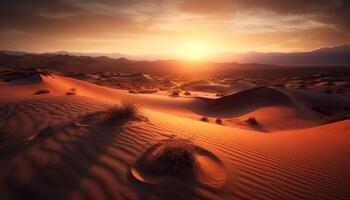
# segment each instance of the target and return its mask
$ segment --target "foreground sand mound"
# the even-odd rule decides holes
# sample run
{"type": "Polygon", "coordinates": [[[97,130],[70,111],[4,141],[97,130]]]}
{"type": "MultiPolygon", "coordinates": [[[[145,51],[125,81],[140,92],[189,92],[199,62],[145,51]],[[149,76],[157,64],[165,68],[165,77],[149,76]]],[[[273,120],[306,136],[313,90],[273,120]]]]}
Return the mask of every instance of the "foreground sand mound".
{"type": "Polygon", "coordinates": [[[208,186],[218,186],[223,185],[226,179],[226,172],[223,163],[215,155],[201,147],[195,145],[188,140],[182,139],[167,139],[151,147],[140,157],[131,171],[134,178],[144,183],[151,184],[194,184],[198,183],[207,185],[208,186]]]}
{"type": "MultiPolygon", "coordinates": [[[[0,199],[163,199],[312,199],[350,199],[350,165],[349,161],[350,147],[350,120],[343,121],[311,128],[267,134],[207,123],[163,113],[156,106],[144,110],[144,114],[148,121],[132,121],[116,126],[91,126],[81,127],[73,124],[83,116],[98,112],[111,105],[110,100],[121,101],[121,91],[114,90],[63,77],[55,76],[47,86],[52,91],[56,85],[63,87],[62,91],[75,86],[79,92],[76,96],[67,96],[62,93],[50,93],[46,96],[35,96],[30,92],[27,96],[10,93],[6,93],[11,99],[0,98],[0,111],[0,137],[0,199]],[[163,141],[176,137],[186,138],[196,135],[195,144],[205,149],[219,158],[225,166],[227,177],[225,184],[218,188],[209,187],[205,184],[185,190],[178,190],[183,184],[172,185],[168,187],[162,187],[146,184],[141,181],[130,181],[130,170],[144,153],[158,141],[163,141]],[[90,97],[79,96],[83,94],[90,97]]],[[[169,107],[182,113],[188,107],[178,108],[188,103],[180,98],[156,97],[149,95],[135,95],[135,100],[149,104],[162,104],[165,113],[169,107]]],[[[217,166],[217,161],[205,153],[205,167],[217,166]]],[[[6,85],[1,88],[0,93],[5,94],[3,89],[7,87],[15,92],[24,87],[6,85]]],[[[200,164],[203,157],[196,157],[200,164]]]]}

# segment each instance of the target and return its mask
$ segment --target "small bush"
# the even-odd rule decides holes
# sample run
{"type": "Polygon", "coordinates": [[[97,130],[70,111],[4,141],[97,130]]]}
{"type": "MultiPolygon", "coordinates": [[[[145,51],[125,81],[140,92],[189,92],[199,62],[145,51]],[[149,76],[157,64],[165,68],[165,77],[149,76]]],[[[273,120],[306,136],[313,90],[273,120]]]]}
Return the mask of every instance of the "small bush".
{"type": "Polygon", "coordinates": [[[137,94],[138,92],[138,91],[134,89],[130,89],[128,92],[133,94],[137,94]]]}
{"type": "Polygon", "coordinates": [[[210,120],[208,118],[203,116],[203,117],[200,118],[200,120],[204,122],[208,122],[210,120]]]}
{"type": "Polygon", "coordinates": [[[139,105],[133,102],[122,100],[120,105],[115,105],[108,108],[106,112],[107,112],[107,121],[112,121],[116,120],[129,119],[133,118],[137,116],[139,112],[139,105]]]}
{"type": "Polygon", "coordinates": [[[172,91],[170,95],[170,96],[175,97],[179,96],[179,92],[177,91],[172,91]]]}
{"type": "Polygon", "coordinates": [[[253,117],[250,117],[246,120],[244,121],[250,125],[254,126],[258,125],[258,124],[257,120],[253,117]]]}
{"type": "Polygon", "coordinates": [[[76,92],[74,91],[70,91],[66,92],[66,95],[76,95],[76,92]]]}
{"type": "Polygon", "coordinates": [[[192,171],[195,167],[195,161],[194,152],[196,149],[196,147],[191,141],[182,139],[174,139],[176,140],[171,140],[164,142],[163,147],[159,151],[155,160],[157,164],[156,168],[159,168],[158,173],[163,174],[178,176],[184,176],[188,175],[187,171],[192,171]]]}
{"type": "Polygon", "coordinates": [[[37,91],[33,94],[35,95],[42,94],[49,93],[51,92],[47,89],[41,89],[37,91]]]}
{"type": "Polygon", "coordinates": [[[219,118],[217,118],[215,122],[218,124],[222,124],[222,120],[219,118]]]}
{"type": "Polygon", "coordinates": [[[77,92],[76,88],[71,88],[67,93],[66,91],[66,95],[76,95],[76,90],[77,92]]]}
{"type": "Polygon", "coordinates": [[[188,91],[187,91],[183,94],[187,96],[191,95],[192,94],[188,91]]]}

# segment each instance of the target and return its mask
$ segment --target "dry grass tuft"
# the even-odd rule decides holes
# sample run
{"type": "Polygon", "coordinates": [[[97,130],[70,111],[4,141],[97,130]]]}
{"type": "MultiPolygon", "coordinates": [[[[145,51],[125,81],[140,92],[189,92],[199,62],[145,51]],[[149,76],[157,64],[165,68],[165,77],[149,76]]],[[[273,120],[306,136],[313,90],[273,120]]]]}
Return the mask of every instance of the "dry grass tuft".
{"type": "Polygon", "coordinates": [[[76,90],[77,92],[76,88],[71,88],[67,93],[66,91],[66,95],[76,95],[76,90]]]}
{"type": "Polygon", "coordinates": [[[200,118],[200,121],[207,122],[209,122],[209,119],[208,118],[203,116],[203,117],[200,118]]]}
{"type": "Polygon", "coordinates": [[[186,176],[187,173],[195,168],[195,160],[194,153],[196,149],[196,145],[193,145],[192,141],[185,139],[176,139],[172,140],[165,141],[163,146],[158,150],[156,157],[156,163],[159,163],[160,166],[158,174],[164,174],[178,176],[186,176]]]}
{"type": "Polygon", "coordinates": [[[35,95],[44,94],[46,93],[50,93],[51,92],[47,89],[41,89],[37,91],[33,94],[35,95]]]}
{"type": "Polygon", "coordinates": [[[65,95],[76,95],[76,92],[69,91],[65,93],[67,94],[65,95]]]}
{"type": "Polygon", "coordinates": [[[178,91],[172,91],[170,94],[170,96],[175,97],[179,96],[180,92],[178,91]]]}
{"type": "Polygon", "coordinates": [[[134,89],[131,89],[127,91],[130,93],[135,94],[139,93],[138,92],[138,91],[134,89]]]}
{"type": "Polygon", "coordinates": [[[218,124],[222,124],[222,120],[219,118],[217,118],[215,122],[218,124]]]}
{"type": "Polygon", "coordinates": [[[183,94],[187,96],[191,95],[192,94],[188,91],[187,91],[183,94]]]}
{"type": "Polygon", "coordinates": [[[257,126],[258,124],[257,120],[253,117],[250,117],[246,120],[245,121],[246,123],[253,126],[257,126]]]}
{"type": "Polygon", "coordinates": [[[106,112],[107,112],[107,121],[113,121],[118,120],[131,119],[137,117],[137,114],[138,116],[140,110],[140,106],[137,104],[133,102],[125,100],[124,100],[122,101],[121,101],[120,105],[114,105],[108,108],[106,112]]]}

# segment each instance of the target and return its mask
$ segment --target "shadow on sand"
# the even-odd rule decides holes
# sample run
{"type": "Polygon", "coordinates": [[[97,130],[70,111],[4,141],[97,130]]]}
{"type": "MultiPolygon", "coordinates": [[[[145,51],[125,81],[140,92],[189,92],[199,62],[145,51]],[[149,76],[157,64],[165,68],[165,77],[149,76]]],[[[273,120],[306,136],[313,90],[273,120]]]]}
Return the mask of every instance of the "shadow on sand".
{"type": "Polygon", "coordinates": [[[115,194],[107,185],[103,177],[95,174],[91,173],[91,168],[95,166],[104,170],[114,180],[123,185],[127,184],[125,178],[122,173],[109,164],[100,160],[100,156],[104,156],[113,161],[128,169],[131,164],[125,160],[107,151],[107,147],[112,147],[117,151],[123,151],[124,154],[133,153],[113,143],[118,138],[123,129],[127,125],[128,121],[122,121],[110,126],[105,126],[77,127],[71,122],[45,128],[32,140],[28,142],[23,142],[13,148],[6,149],[6,156],[2,155],[0,162],[0,180],[4,186],[1,190],[0,195],[0,199],[70,199],[73,195],[82,199],[96,199],[96,192],[98,193],[97,197],[103,199],[128,199],[127,195],[123,198],[123,194],[115,194]],[[80,186],[81,182],[84,178],[94,185],[95,192],[80,186]]]}
{"type": "Polygon", "coordinates": [[[206,195],[201,194],[202,192],[209,193],[219,196],[222,192],[221,190],[207,186],[202,184],[191,182],[184,182],[184,181],[176,183],[160,184],[154,184],[156,185],[142,183],[140,182],[132,176],[131,172],[128,173],[128,179],[129,183],[137,194],[140,200],[150,200],[154,199],[165,200],[181,200],[204,199],[211,199],[206,195]]]}

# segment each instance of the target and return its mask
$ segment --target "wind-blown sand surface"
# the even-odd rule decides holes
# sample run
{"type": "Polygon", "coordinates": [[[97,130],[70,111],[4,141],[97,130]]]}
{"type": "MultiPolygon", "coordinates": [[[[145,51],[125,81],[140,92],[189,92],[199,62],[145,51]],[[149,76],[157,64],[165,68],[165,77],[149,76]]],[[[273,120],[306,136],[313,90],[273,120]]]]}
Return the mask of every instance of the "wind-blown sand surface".
{"type": "Polygon", "coordinates": [[[36,77],[34,82],[27,78],[16,80],[16,84],[9,83],[0,85],[0,135],[0,199],[350,199],[350,164],[348,156],[350,152],[350,119],[334,122],[336,118],[348,118],[349,100],[333,95],[314,93],[310,91],[303,91],[261,87],[213,100],[201,98],[177,98],[148,94],[136,95],[88,83],[54,74],[55,75],[36,77]],[[190,187],[177,186],[169,188],[156,185],[146,185],[134,179],[130,172],[137,159],[149,148],[163,139],[182,138],[191,137],[195,145],[202,147],[216,155],[224,164],[227,175],[226,182],[218,188],[205,185],[194,185],[190,187]],[[141,119],[117,123],[113,126],[101,125],[84,127],[76,126],[75,122],[81,117],[87,114],[100,111],[124,98],[142,105],[141,119]],[[249,116],[255,117],[260,126],[251,130],[202,122],[197,119],[203,115],[210,117],[234,117],[242,120],[249,116]],[[33,95],[38,89],[48,89],[49,93],[33,95]],[[76,95],[65,95],[74,88],[76,95]]]}

